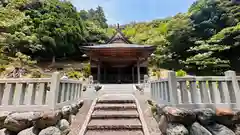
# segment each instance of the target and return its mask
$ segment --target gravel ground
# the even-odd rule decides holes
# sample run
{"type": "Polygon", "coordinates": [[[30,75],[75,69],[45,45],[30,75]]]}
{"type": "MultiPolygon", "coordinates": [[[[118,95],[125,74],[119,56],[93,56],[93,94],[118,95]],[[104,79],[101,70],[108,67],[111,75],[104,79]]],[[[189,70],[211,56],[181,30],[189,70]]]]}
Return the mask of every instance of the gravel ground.
{"type": "Polygon", "coordinates": [[[150,97],[149,94],[145,93],[145,95],[139,94],[141,93],[136,92],[135,95],[138,100],[141,107],[142,111],[144,114],[144,118],[147,125],[148,129],[150,133],[150,135],[162,135],[162,134],[155,119],[154,119],[152,115],[151,110],[147,102],[147,101],[149,98],[150,97]]]}

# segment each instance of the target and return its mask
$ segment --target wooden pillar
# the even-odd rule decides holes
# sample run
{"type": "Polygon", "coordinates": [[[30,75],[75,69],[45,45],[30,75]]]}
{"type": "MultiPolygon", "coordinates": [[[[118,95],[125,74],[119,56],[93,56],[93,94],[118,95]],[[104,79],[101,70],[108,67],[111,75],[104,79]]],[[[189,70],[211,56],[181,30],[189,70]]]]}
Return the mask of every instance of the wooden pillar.
{"type": "Polygon", "coordinates": [[[120,79],[120,68],[119,67],[117,68],[118,72],[118,80],[117,81],[121,80],[120,79]]]}
{"type": "Polygon", "coordinates": [[[134,65],[132,68],[132,80],[133,84],[135,82],[134,75],[135,77],[134,70],[134,65]]]}
{"type": "Polygon", "coordinates": [[[106,84],[106,68],[104,66],[104,81],[106,84]]]}
{"type": "Polygon", "coordinates": [[[137,64],[137,71],[138,83],[138,84],[142,83],[140,81],[140,63],[138,59],[137,64]]]}
{"type": "Polygon", "coordinates": [[[100,62],[98,62],[98,73],[97,78],[99,83],[100,83],[101,75],[101,71],[100,62]]]}

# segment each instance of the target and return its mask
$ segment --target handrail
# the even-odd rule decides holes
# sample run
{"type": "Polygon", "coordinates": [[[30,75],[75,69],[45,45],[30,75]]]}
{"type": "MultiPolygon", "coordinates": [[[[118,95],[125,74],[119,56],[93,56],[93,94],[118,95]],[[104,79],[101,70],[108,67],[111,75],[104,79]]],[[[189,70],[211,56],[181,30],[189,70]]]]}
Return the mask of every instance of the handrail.
{"type": "Polygon", "coordinates": [[[233,71],[229,71],[225,72],[225,76],[192,76],[176,77],[175,72],[169,70],[168,74],[168,78],[153,80],[149,80],[151,88],[151,98],[160,104],[169,104],[173,106],[176,106],[190,108],[213,107],[225,107],[235,109],[240,107],[240,98],[239,100],[240,95],[239,91],[240,91],[239,87],[240,81],[240,76],[236,76],[236,73],[233,71]]]}
{"type": "Polygon", "coordinates": [[[60,73],[56,72],[53,73],[51,78],[16,78],[0,79],[0,111],[39,111],[54,110],[59,109],[65,105],[76,103],[81,100],[82,86],[82,81],[78,80],[66,79],[60,79],[60,73]]]}

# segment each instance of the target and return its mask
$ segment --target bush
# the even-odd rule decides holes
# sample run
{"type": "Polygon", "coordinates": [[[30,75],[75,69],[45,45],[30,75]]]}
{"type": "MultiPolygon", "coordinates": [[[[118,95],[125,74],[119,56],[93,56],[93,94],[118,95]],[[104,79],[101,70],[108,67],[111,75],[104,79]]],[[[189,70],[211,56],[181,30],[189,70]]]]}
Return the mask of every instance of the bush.
{"type": "Polygon", "coordinates": [[[8,60],[2,59],[0,59],[0,63],[1,65],[5,65],[9,64],[8,60]]]}
{"type": "Polygon", "coordinates": [[[67,76],[72,79],[79,79],[83,77],[83,74],[81,72],[72,70],[67,72],[67,76]]]}
{"type": "Polygon", "coordinates": [[[33,61],[31,57],[20,52],[17,52],[15,55],[15,57],[9,57],[9,59],[13,64],[15,67],[22,67],[20,68],[27,66],[32,66],[38,62],[34,60],[33,61]]]}
{"type": "Polygon", "coordinates": [[[90,69],[90,64],[87,64],[87,65],[83,67],[83,73],[86,78],[90,76],[90,71],[91,67],[90,69]]]}
{"type": "Polygon", "coordinates": [[[6,69],[7,68],[3,65],[0,65],[0,73],[4,72],[6,69]]]}
{"type": "Polygon", "coordinates": [[[158,79],[161,78],[161,70],[159,69],[153,69],[151,74],[153,75],[151,76],[156,76],[158,79]]]}
{"type": "Polygon", "coordinates": [[[187,75],[187,73],[183,70],[178,70],[176,73],[177,78],[178,77],[182,77],[187,75]]]}
{"type": "Polygon", "coordinates": [[[31,77],[34,78],[41,78],[42,76],[41,72],[37,70],[35,72],[34,70],[31,74],[31,77]]]}

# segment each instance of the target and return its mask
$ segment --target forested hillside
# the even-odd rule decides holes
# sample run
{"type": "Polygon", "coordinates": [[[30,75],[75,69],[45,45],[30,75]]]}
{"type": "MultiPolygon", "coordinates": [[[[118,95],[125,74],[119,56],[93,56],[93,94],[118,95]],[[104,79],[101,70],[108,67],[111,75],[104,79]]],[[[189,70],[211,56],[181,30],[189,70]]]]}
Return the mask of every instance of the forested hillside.
{"type": "MultiPolygon", "coordinates": [[[[240,5],[233,3],[228,0],[197,0],[189,9],[187,13],[180,13],[172,17],[155,20],[148,22],[126,24],[122,26],[125,34],[132,42],[140,44],[148,44],[158,46],[155,55],[151,61],[152,65],[162,68],[177,70],[182,69],[190,73],[200,75],[206,75],[221,74],[226,70],[230,69],[240,71],[240,9],[240,5]]],[[[114,33],[114,29],[108,26],[102,7],[98,7],[95,9],[77,11],[75,7],[70,2],[57,0],[0,0],[0,43],[1,47],[0,64],[4,64],[4,62],[9,61],[9,57],[16,57],[17,51],[34,59],[40,61],[44,59],[52,60],[54,62],[56,58],[69,58],[82,55],[81,51],[78,47],[92,43],[103,43],[114,33]]]]}
{"type": "Polygon", "coordinates": [[[108,38],[105,33],[107,27],[106,19],[104,15],[103,9],[100,7],[86,11],[83,10],[79,12],[76,9],[71,3],[66,1],[52,0],[0,0],[0,21],[1,41],[2,51],[9,56],[15,56],[16,52],[20,52],[30,56],[35,59],[38,58],[45,58],[49,59],[53,58],[53,62],[55,58],[68,57],[81,54],[79,48],[80,46],[85,45],[89,43],[101,43],[108,38]]]}
{"type": "Polygon", "coordinates": [[[175,15],[175,16],[163,19],[155,20],[145,23],[133,23],[126,26],[124,33],[133,41],[140,44],[147,44],[156,45],[157,47],[153,61],[154,64],[163,68],[177,70],[182,69],[194,74],[208,75],[215,74],[220,74],[227,69],[231,69],[240,71],[240,32],[240,5],[235,4],[228,0],[198,0],[189,8],[188,12],[175,15]]]}

